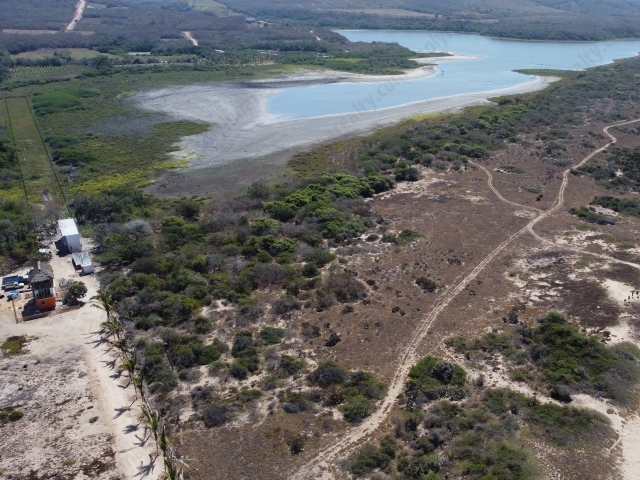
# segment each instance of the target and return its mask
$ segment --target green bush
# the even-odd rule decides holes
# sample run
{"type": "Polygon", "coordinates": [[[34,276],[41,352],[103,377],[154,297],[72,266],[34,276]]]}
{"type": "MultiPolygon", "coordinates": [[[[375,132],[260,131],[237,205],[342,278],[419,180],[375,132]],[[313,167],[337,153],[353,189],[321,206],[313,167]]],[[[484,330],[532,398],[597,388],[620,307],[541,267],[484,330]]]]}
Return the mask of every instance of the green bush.
{"type": "Polygon", "coordinates": [[[335,254],[323,249],[318,248],[314,248],[309,250],[303,255],[304,261],[314,265],[319,268],[323,267],[334,260],[336,258],[335,254]]]}
{"type": "Polygon", "coordinates": [[[395,439],[390,435],[386,435],[380,442],[380,446],[377,448],[370,444],[365,445],[361,450],[350,458],[346,463],[348,470],[357,477],[361,477],[370,473],[375,469],[386,470],[389,466],[396,455],[397,447],[395,439]]]}
{"type": "Polygon", "coordinates": [[[22,353],[23,347],[27,344],[29,340],[26,336],[10,336],[3,343],[0,347],[6,355],[16,355],[22,353]]]}
{"type": "Polygon", "coordinates": [[[212,327],[211,321],[207,318],[201,315],[197,315],[194,320],[194,332],[198,334],[205,334],[210,332],[212,327]]]}
{"type": "Polygon", "coordinates": [[[254,235],[263,235],[267,231],[276,229],[280,225],[280,221],[274,219],[268,218],[259,218],[251,223],[251,233],[254,235]]]}
{"type": "Polygon", "coordinates": [[[24,417],[24,412],[11,408],[0,409],[0,425],[5,424],[9,422],[14,422],[18,421],[24,417]]]}
{"type": "Polygon", "coordinates": [[[592,223],[600,225],[614,225],[616,222],[612,217],[600,214],[593,211],[587,207],[580,207],[578,208],[572,208],[570,211],[571,214],[575,215],[582,220],[588,223],[592,223]]]}
{"type": "Polygon", "coordinates": [[[266,345],[272,345],[281,343],[285,335],[285,330],[283,329],[267,326],[262,329],[259,334],[261,338],[266,345]]]}

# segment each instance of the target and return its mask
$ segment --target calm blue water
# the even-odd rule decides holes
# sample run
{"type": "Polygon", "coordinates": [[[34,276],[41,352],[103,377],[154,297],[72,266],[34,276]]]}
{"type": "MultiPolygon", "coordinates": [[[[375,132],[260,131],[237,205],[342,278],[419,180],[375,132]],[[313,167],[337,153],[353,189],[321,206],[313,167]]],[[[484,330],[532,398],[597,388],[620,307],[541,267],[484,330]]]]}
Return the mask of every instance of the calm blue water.
{"type": "Polygon", "coordinates": [[[468,93],[482,92],[511,87],[533,80],[535,77],[512,72],[517,69],[542,68],[566,70],[578,70],[609,63],[613,60],[636,56],[640,51],[640,40],[626,40],[599,42],[532,42],[500,39],[464,34],[406,31],[338,31],[352,41],[375,42],[395,42],[414,51],[445,51],[458,54],[483,57],[475,60],[447,61],[438,66],[436,76],[415,80],[360,84],[342,83],[286,88],[269,99],[267,106],[267,112],[289,118],[309,118],[326,115],[374,110],[402,105],[419,101],[468,93]]]}

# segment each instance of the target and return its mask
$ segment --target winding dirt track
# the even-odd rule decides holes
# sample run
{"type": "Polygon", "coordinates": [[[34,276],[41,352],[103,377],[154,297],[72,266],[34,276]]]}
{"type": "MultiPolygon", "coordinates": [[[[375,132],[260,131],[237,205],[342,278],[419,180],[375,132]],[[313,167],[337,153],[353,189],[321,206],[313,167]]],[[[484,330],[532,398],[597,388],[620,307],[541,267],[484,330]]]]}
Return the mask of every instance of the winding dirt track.
{"type": "Polygon", "coordinates": [[[79,0],[77,4],[73,19],[68,25],[65,30],[69,32],[74,30],[78,22],[83,18],[83,14],[88,2],[85,0],[79,0]]]}
{"type": "Polygon", "coordinates": [[[478,167],[486,173],[488,177],[488,186],[497,197],[503,202],[517,207],[522,208],[533,210],[538,212],[542,212],[542,210],[535,207],[528,206],[519,204],[511,201],[502,196],[498,190],[494,187],[493,182],[493,176],[489,170],[480,164],[472,161],[468,161],[473,165],[478,167]]]}
{"type": "MultiPolygon", "coordinates": [[[[375,413],[358,426],[352,429],[346,436],[322,451],[306,464],[301,467],[291,478],[295,480],[314,479],[332,479],[331,466],[335,459],[346,455],[365,438],[376,431],[388,416],[398,395],[402,393],[405,379],[411,367],[417,360],[418,346],[428,334],[431,327],[438,316],[465,287],[468,283],[476,278],[485,267],[501,253],[516,239],[525,233],[531,233],[535,238],[547,242],[534,231],[533,227],[562,208],[565,200],[564,195],[569,182],[569,176],[572,169],[580,167],[596,155],[618,141],[608,129],[638,122],[640,119],[618,123],[605,127],[602,131],[612,140],[608,144],[594,151],[576,165],[563,172],[563,180],[554,203],[551,208],[543,212],[518,231],[512,234],[483,259],[480,263],[453,288],[445,291],[437,300],[432,310],[419,324],[413,337],[402,354],[396,371],[392,379],[386,396],[382,401],[375,413]]],[[[519,207],[523,206],[505,199],[493,186],[491,173],[486,168],[480,167],[489,175],[489,187],[502,201],[519,207]]]]}

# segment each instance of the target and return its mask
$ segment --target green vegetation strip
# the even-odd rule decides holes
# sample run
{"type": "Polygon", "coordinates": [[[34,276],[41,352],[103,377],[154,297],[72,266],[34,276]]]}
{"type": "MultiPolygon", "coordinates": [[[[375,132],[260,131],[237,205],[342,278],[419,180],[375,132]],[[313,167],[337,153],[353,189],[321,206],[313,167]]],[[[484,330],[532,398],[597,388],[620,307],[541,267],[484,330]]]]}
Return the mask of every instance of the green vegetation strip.
{"type": "Polygon", "coordinates": [[[63,200],[64,196],[55,176],[47,151],[44,145],[27,101],[24,97],[8,97],[6,101],[16,150],[28,201],[32,203],[41,203],[44,197],[51,196],[63,200]]]}

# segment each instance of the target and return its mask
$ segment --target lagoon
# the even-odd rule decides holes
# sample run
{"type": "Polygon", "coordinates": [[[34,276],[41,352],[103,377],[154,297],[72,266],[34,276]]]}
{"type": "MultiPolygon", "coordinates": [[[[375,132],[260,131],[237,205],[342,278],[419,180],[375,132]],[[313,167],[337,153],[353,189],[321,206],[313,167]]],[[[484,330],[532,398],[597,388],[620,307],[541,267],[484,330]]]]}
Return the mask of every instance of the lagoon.
{"type": "Polygon", "coordinates": [[[640,51],[640,40],[622,40],[598,42],[561,42],[523,41],[493,38],[467,34],[409,31],[355,31],[337,31],[351,41],[397,43],[416,52],[446,52],[474,58],[441,62],[435,68],[435,75],[425,78],[400,81],[387,80],[383,82],[357,83],[344,82],[325,85],[308,85],[284,89],[271,97],[267,103],[267,113],[284,118],[295,119],[377,110],[437,98],[509,88],[531,81],[535,77],[514,72],[524,69],[579,70],[609,63],[614,60],[636,56],[640,51]]]}
{"type": "Polygon", "coordinates": [[[349,40],[396,42],[415,51],[449,52],[458,56],[426,61],[437,64],[405,75],[377,77],[313,71],[264,80],[180,86],[140,93],[134,99],[141,109],[167,113],[173,117],[209,123],[213,127],[203,134],[187,137],[180,142],[181,151],[175,154],[188,162],[189,169],[200,169],[235,164],[242,160],[264,168],[270,160],[274,166],[284,164],[293,151],[337,138],[365,133],[415,115],[455,110],[473,105],[486,104],[489,98],[530,92],[546,87],[553,79],[514,72],[518,69],[584,69],[635,56],[640,52],[640,40],[625,40],[601,42],[536,42],[499,39],[464,34],[405,31],[341,31],[349,40]]]}

